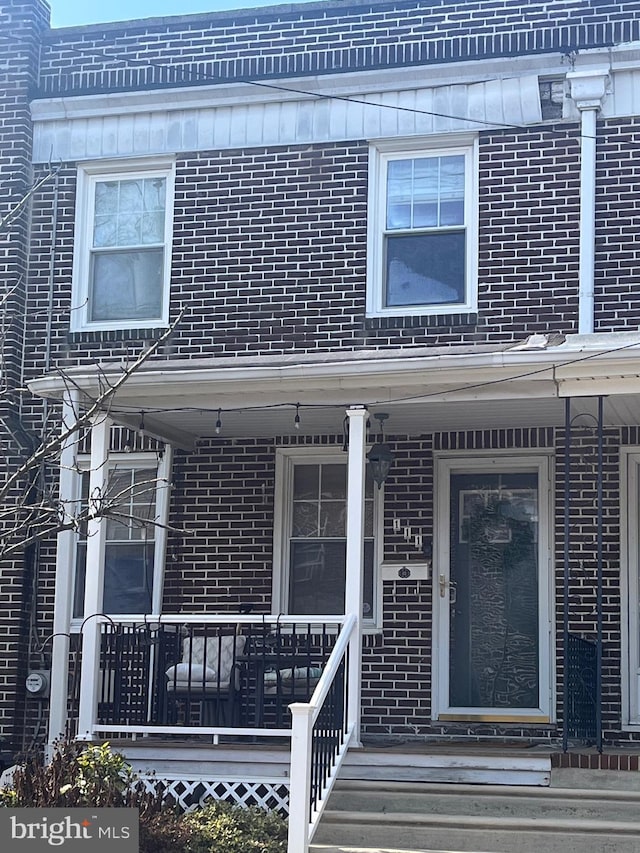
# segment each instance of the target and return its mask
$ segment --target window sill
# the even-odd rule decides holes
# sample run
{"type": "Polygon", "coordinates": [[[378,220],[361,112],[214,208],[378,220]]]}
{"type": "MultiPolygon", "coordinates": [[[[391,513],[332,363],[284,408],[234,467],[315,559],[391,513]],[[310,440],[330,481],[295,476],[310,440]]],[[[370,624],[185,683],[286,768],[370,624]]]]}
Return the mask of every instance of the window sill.
{"type": "Polygon", "coordinates": [[[365,318],[365,329],[371,331],[395,329],[420,328],[434,328],[468,326],[475,326],[478,322],[478,312],[466,312],[435,315],[378,316],[365,318]]]}
{"type": "Polygon", "coordinates": [[[74,331],[68,333],[68,341],[71,343],[108,343],[135,340],[158,340],[167,328],[123,328],[125,329],[91,330],[74,331]]]}

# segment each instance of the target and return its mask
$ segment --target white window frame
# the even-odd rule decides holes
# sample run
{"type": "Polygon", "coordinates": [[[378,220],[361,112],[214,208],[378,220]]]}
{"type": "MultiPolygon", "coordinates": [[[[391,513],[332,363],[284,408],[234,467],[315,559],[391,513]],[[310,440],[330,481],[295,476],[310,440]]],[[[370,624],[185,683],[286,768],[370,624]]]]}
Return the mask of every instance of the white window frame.
{"type": "Polygon", "coordinates": [[[640,515],[640,447],[621,447],[620,472],[621,543],[621,634],[622,656],[621,676],[622,702],[622,729],[630,731],[640,731],[640,515]]]}
{"type": "MultiPolygon", "coordinates": [[[[276,449],[274,528],[272,606],[273,615],[288,613],[289,572],[289,550],[288,545],[291,532],[291,510],[293,491],[293,472],[296,464],[343,464],[347,470],[347,456],[338,448],[297,447],[276,449]]],[[[383,540],[383,526],[384,486],[379,490],[375,485],[373,507],[373,537],[374,541],[373,568],[373,611],[370,617],[363,617],[362,623],[364,632],[378,631],[382,625],[382,597],[381,560],[383,540]]]]}
{"type": "Polygon", "coordinates": [[[94,163],[79,164],[77,178],[74,249],[72,283],[72,304],[70,328],[72,332],[118,330],[134,328],[161,328],[169,325],[169,305],[175,175],[175,161],[171,158],[158,158],[153,160],[101,161],[94,163]],[[165,178],[166,184],[162,309],[159,317],[143,319],[139,318],[91,321],[89,317],[90,291],[90,270],[95,201],[95,187],[100,182],[155,178],[165,178]]]}
{"type": "MultiPolygon", "coordinates": [[[[161,455],[154,453],[111,453],[108,461],[110,469],[116,467],[155,470],[156,488],[156,510],[154,532],[154,556],[152,601],[151,614],[158,614],[162,612],[163,587],[166,551],[170,490],[170,478],[172,463],[172,451],[168,445],[161,455]]],[[[74,504],[79,507],[81,502],[82,475],[90,470],[90,457],[78,457],[74,488],[74,504]]],[[[77,566],[77,547],[81,536],[77,534],[74,539],[72,560],[73,564],[70,591],[71,599],[69,611],[73,614],[77,566]]],[[[71,630],[76,633],[80,630],[84,617],[72,617],[71,630]]],[[[107,614],[118,620],[125,614],[107,614]]],[[[143,618],[150,614],[128,614],[143,618]]]]}
{"type": "Polygon", "coordinates": [[[366,310],[367,316],[426,316],[467,313],[477,311],[478,244],[478,140],[476,135],[465,134],[446,138],[436,137],[432,139],[384,140],[377,141],[370,146],[369,153],[368,239],[367,292],[366,310]],[[387,307],[384,303],[384,240],[386,217],[386,179],[388,163],[394,160],[453,156],[462,154],[465,158],[465,232],[466,236],[465,299],[463,303],[414,304],[402,306],[387,307]]]}

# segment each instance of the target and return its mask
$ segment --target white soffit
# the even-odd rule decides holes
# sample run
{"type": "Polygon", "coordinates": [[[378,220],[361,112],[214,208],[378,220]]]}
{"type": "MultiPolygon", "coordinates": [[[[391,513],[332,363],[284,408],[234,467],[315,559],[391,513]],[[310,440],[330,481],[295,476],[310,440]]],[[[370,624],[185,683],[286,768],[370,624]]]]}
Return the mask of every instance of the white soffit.
{"type": "MultiPolygon", "coordinates": [[[[370,406],[369,412],[383,411],[389,414],[384,434],[416,436],[443,431],[468,431],[546,427],[563,427],[565,419],[565,401],[557,398],[464,402],[427,401],[409,404],[385,403],[370,406]]],[[[288,435],[335,435],[339,441],[343,434],[343,422],[346,406],[308,407],[302,405],[299,411],[301,421],[298,429],[294,428],[295,405],[284,408],[222,411],[220,439],[247,438],[269,438],[288,435]]],[[[190,447],[201,437],[216,438],[215,427],[218,414],[215,410],[170,411],[145,414],[145,426],[150,433],[176,440],[181,435],[184,440],[181,446],[190,447]]],[[[640,396],[604,398],[604,421],[607,426],[640,425],[640,396]]],[[[585,427],[593,429],[596,423],[597,398],[572,398],[571,415],[574,429],[585,427]]],[[[127,423],[136,429],[140,416],[114,413],[116,421],[127,423]]]]}
{"type": "Polygon", "coordinates": [[[135,113],[124,109],[125,100],[114,99],[111,109],[104,115],[74,117],[72,110],[66,118],[38,119],[38,111],[34,111],[34,162],[67,161],[166,154],[194,151],[298,144],[472,131],[500,126],[537,124],[542,121],[537,74],[518,77],[405,90],[375,92],[356,96],[356,101],[305,96],[295,100],[238,103],[180,108],[179,100],[162,110],[145,111],[142,105],[135,113]]]}

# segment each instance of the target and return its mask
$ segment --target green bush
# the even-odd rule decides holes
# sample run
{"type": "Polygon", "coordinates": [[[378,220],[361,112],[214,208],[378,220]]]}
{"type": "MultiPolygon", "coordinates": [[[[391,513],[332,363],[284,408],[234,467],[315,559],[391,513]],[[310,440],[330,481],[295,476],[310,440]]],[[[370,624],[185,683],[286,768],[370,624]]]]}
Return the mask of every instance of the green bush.
{"type": "Polygon", "coordinates": [[[285,853],[287,834],[286,823],[279,815],[256,808],[245,808],[215,801],[184,816],[169,799],[163,799],[163,791],[153,794],[144,791],[136,782],[136,777],[123,756],[112,751],[110,745],[84,745],[68,739],[57,744],[51,761],[47,764],[41,754],[29,758],[14,774],[13,788],[0,790],[0,807],[131,807],[140,809],[140,853],[174,853],[177,849],[185,853],[285,853]]]}
{"type": "Polygon", "coordinates": [[[196,849],[205,853],[285,853],[287,844],[287,826],[285,820],[275,813],[255,807],[246,808],[219,801],[213,801],[203,807],[185,815],[184,822],[191,829],[201,845],[196,849]]]}
{"type": "Polygon", "coordinates": [[[3,805],[14,805],[18,807],[82,807],[86,806],[109,807],[130,805],[131,787],[135,780],[134,774],[122,755],[113,752],[108,743],[101,745],[83,745],[74,741],[67,740],[57,743],[51,761],[47,763],[41,753],[30,756],[14,773],[12,790],[3,792],[3,805]]]}

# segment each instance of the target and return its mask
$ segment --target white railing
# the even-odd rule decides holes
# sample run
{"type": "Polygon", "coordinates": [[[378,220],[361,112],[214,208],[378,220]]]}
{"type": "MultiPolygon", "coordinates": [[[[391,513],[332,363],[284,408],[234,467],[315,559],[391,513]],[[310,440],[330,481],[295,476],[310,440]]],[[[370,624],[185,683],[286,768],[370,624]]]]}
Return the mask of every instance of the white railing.
{"type": "MultiPolygon", "coordinates": [[[[205,615],[199,614],[149,615],[142,622],[139,616],[122,615],[114,618],[98,614],[85,621],[84,631],[94,632],[91,646],[104,649],[96,664],[93,656],[82,662],[78,722],[78,739],[153,734],[179,735],[210,734],[216,744],[220,736],[291,738],[288,853],[308,853],[309,847],[337,775],[358,726],[353,710],[357,706],[349,680],[353,656],[358,654],[357,616],[337,616],[205,615]],[[166,724],[153,716],[153,708],[158,705],[157,692],[163,688],[165,657],[154,662],[153,654],[161,654],[153,644],[143,658],[133,657],[134,678],[148,678],[150,698],[140,703],[143,722],[123,722],[122,718],[99,721],[99,698],[104,702],[105,688],[114,692],[109,680],[116,666],[127,667],[126,655],[116,656],[112,667],[105,658],[104,641],[125,630],[125,649],[132,644],[127,638],[149,635],[151,643],[160,641],[168,628],[172,633],[175,648],[181,646],[184,637],[232,635],[262,639],[281,638],[284,649],[281,660],[293,674],[296,662],[287,662],[288,651],[305,641],[316,650],[324,648],[322,673],[308,702],[293,702],[287,705],[292,715],[291,725],[206,725],[200,720],[198,725],[166,724]]],[[[253,684],[264,689],[261,669],[253,684]]],[[[261,660],[258,651],[253,660],[261,660]]]]}
{"type": "Polygon", "coordinates": [[[340,723],[339,729],[330,726],[329,731],[322,721],[322,713],[328,701],[340,701],[345,712],[349,705],[347,679],[349,650],[354,637],[357,620],[356,615],[349,615],[346,619],[320,680],[309,702],[291,704],[289,708],[292,714],[291,763],[289,817],[288,853],[307,853],[312,839],[354,732],[356,722],[339,714],[340,723]]]}

